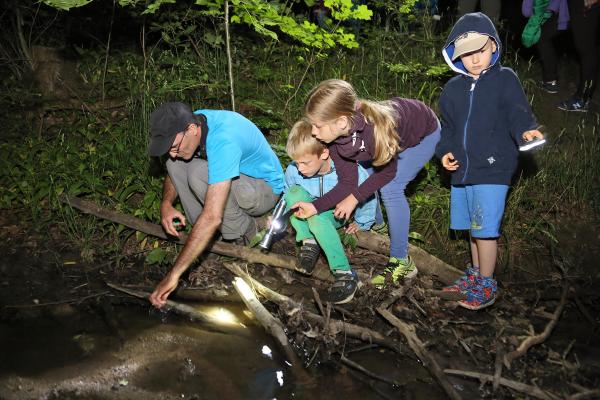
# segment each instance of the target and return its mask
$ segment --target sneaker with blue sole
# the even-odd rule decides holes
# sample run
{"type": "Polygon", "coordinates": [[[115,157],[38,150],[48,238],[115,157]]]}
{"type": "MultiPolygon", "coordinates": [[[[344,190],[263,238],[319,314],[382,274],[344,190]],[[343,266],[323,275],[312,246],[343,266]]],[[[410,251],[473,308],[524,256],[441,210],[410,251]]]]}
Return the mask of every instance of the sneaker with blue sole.
{"type": "Polygon", "coordinates": [[[475,284],[469,287],[465,294],[467,295],[466,299],[459,301],[457,305],[472,310],[478,310],[493,305],[496,299],[497,289],[497,283],[495,279],[488,277],[478,276],[475,280],[475,284]]]}
{"type": "Polygon", "coordinates": [[[556,106],[561,110],[571,112],[588,112],[588,103],[581,98],[573,97],[573,98],[563,101],[556,106]]]}

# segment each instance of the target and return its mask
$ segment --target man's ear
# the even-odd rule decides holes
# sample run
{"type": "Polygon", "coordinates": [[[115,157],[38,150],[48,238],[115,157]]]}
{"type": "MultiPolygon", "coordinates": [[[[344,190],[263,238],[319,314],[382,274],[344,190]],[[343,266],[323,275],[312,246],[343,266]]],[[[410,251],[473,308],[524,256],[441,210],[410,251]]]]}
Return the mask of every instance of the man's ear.
{"type": "Polygon", "coordinates": [[[320,156],[319,155],[319,159],[323,160],[327,160],[329,157],[330,155],[328,147],[324,148],[320,156]]]}

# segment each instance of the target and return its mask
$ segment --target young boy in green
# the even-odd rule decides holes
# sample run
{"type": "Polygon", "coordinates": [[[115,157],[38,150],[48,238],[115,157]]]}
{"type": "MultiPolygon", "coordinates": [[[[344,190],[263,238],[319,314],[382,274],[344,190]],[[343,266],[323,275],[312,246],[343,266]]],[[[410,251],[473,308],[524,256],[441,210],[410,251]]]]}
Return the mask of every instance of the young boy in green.
{"type": "MultiPolygon", "coordinates": [[[[296,240],[302,243],[299,255],[300,264],[308,273],[312,272],[322,247],[336,281],[324,296],[324,300],[337,304],[347,303],[352,299],[358,287],[358,276],[351,267],[336,229],[346,225],[347,221],[336,219],[333,215],[333,210],[329,210],[302,220],[292,214],[290,221],[296,232],[296,240]]],[[[291,205],[301,201],[312,201],[330,190],[337,184],[338,178],[327,146],[311,135],[312,126],[306,120],[300,120],[293,127],[289,134],[286,149],[293,162],[286,168],[284,186],[284,197],[286,204],[291,205]]],[[[358,207],[354,215],[354,221],[346,226],[346,233],[353,233],[359,230],[369,230],[375,219],[376,199],[372,197],[358,207]]],[[[367,171],[359,167],[359,181],[364,181],[368,176],[367,171]]]]}

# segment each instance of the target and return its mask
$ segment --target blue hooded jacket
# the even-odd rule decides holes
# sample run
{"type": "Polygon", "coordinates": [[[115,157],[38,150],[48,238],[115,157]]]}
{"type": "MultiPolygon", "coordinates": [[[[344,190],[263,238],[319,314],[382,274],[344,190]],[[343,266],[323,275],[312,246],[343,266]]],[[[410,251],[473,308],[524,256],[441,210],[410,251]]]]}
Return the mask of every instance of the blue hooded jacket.
{"type": "Polygon", "coordinates": [[[451,31],[442,53],[450,68],[459,74],[447,82],[440,97],[439,106],[442,119],[441,139],[436,148],[436,155],[441,158],[450,151],[459,163],[459,168],[452,172],[452,185],[477,184],[502,184],[509,185],[518,163],[518,146],[523,143],[522,134],[528,130],[537,129],[538,125],[517,76],[513,70],[500,65],[501,42],[492,21],[483,13],[469,13],[460,18],[451,31]],[[455,48],[454,42],[458,37],[467,32],[475,32],[489,36],[496,42],[497,50],[493,54],[490,66],[476,80],[469,75],[460,58],[452,61],[455,48]]]}
{"type": "MultiPolygon", "coordinates": [[[[312,177],[306,177],[300,173],[295,162],[292,162],[285,171],[284,190],[286,193],[293,185],[298,185],[302,187],[314,198],[319,198],[336,186],[338,182],[338,176],[333,161],[330,161],[331,165],[331,171],[324,175],[316,175],[312,177]]],[[[377,201],[375,196],[371,196],[364,202],[359,204],[355,210],[354,219],[360,230],[369,230],[375,221],[377,201]]],[[[365,181],[369,176],[368,172],[360,165],[358,165],[358,174],[359,184],[365,181]]]]}

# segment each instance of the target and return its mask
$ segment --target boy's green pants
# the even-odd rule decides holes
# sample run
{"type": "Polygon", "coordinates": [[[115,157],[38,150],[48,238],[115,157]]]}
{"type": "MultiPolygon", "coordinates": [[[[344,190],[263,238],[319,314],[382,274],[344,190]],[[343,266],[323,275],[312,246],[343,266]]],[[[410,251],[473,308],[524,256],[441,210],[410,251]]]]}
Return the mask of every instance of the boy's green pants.
{"type": "MultiPolygon", "coordinates": [[[[329,210],[305,219],[300,219],[292,215],[289,220],[296,231],[296,240],[299,241],[306,239],[314,238],[318,243],[325,253],[331,270],[350,270],[351,268],[339,236],[336,230],[344,224],[333,216],[333,210],[329,210]]],[[[312,202],[314,199],[305,189],[298,185],[293,186],[285,193],[284,198],[288,207],[300,201],[307,202],[312,202]]]]}

